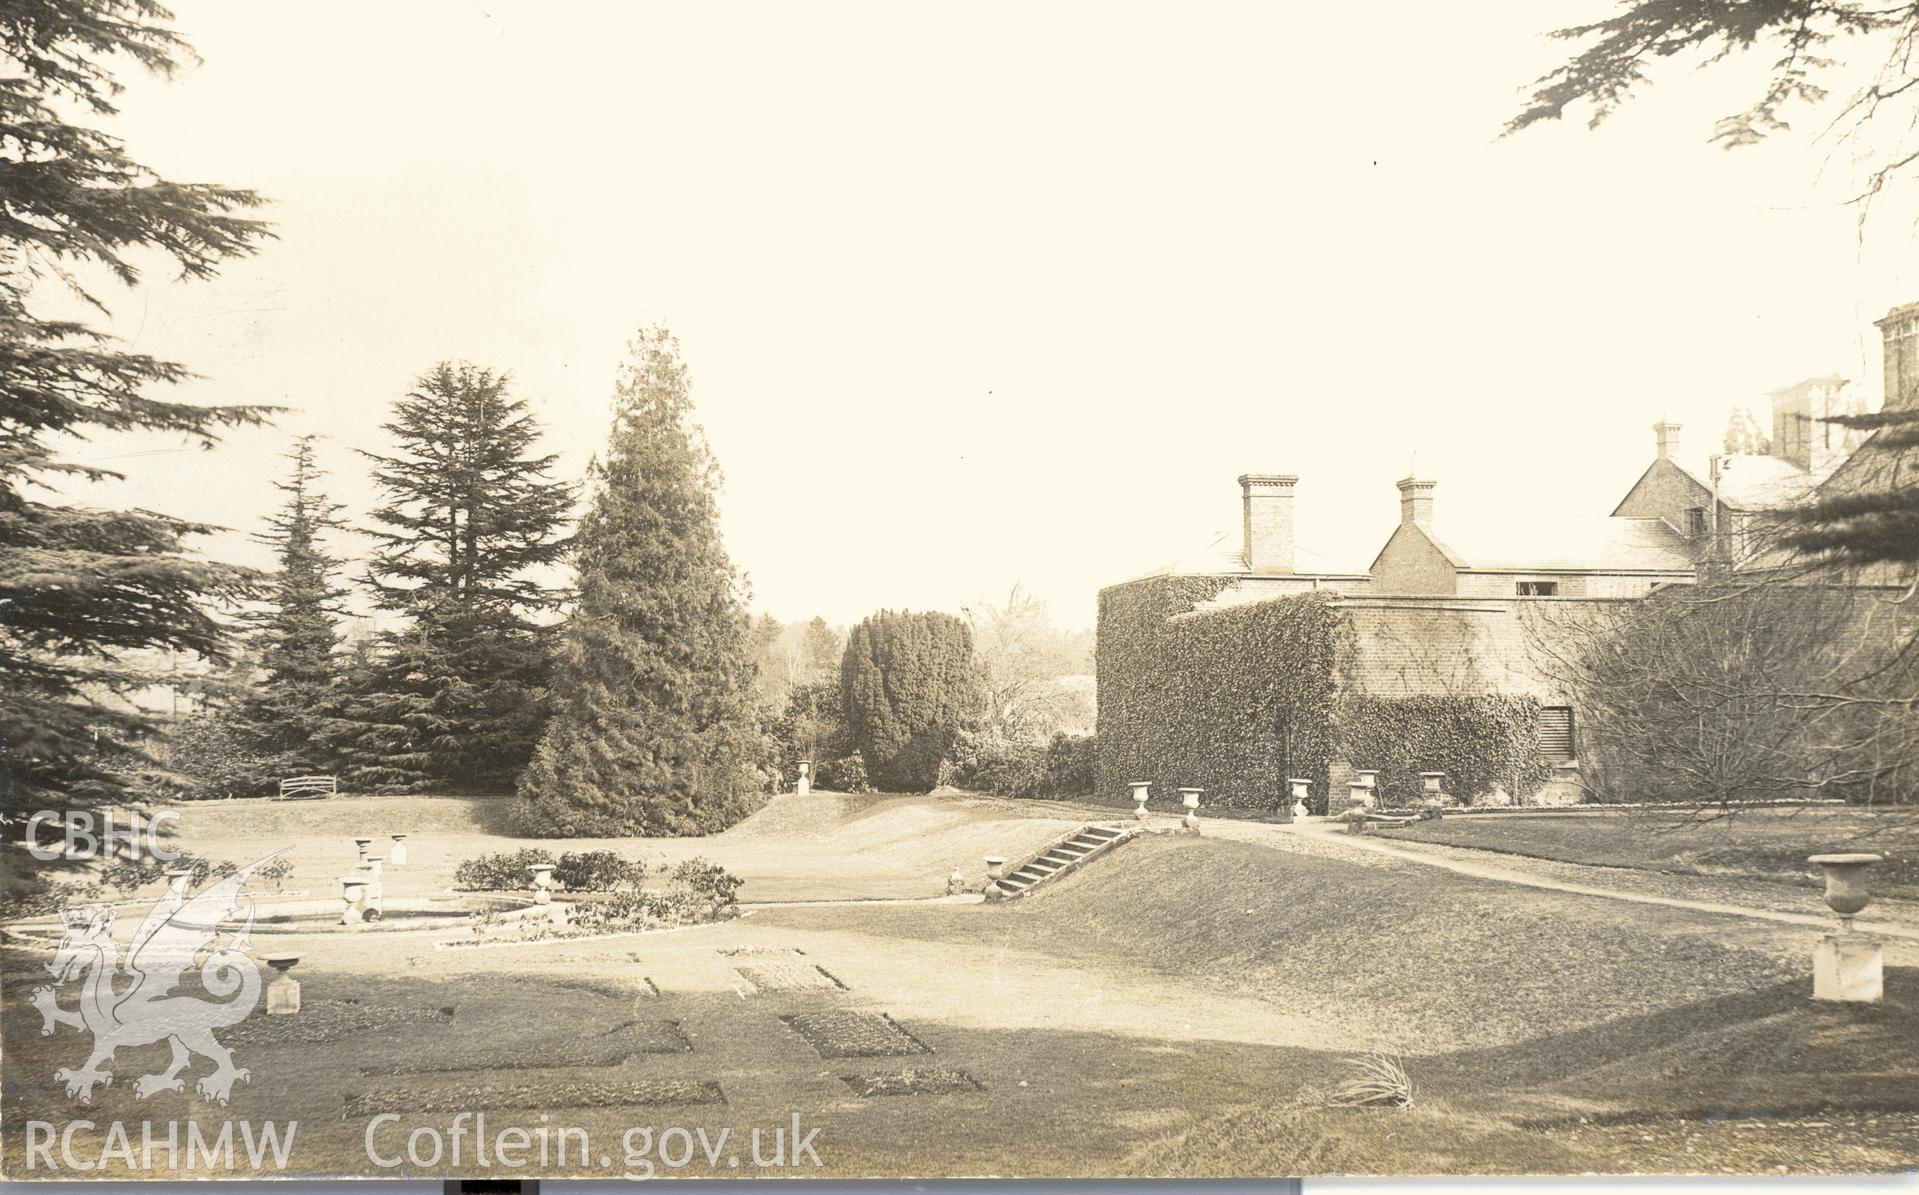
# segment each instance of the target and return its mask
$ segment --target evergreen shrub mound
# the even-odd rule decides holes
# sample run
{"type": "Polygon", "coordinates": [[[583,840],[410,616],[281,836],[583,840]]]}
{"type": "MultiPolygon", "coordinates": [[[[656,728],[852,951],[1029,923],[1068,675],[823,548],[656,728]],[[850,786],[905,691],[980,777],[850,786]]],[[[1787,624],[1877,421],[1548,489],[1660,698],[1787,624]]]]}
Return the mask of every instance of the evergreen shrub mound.
{"type": "Polygon", "coordinates": [[[980,695],[971,630],[961,619],[942,613],[881,611],[862,621],[850,634],[841,665],[842,704],[848,733],[876,787],[888,792],[928,792],[939,783],[942,769],[963,727],[975,711],[980,695]]]}

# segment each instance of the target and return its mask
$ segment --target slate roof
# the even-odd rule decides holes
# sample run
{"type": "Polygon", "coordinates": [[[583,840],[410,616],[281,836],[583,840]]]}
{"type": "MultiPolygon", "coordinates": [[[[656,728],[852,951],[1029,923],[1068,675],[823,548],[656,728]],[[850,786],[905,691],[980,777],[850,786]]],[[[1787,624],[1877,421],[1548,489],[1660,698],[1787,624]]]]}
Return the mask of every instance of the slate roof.
{"type": "Polygon", "coordinates": [[[1720,463],[1719,500],[1728,507],[1741,510],[1762,510],[1791,505],[1803,500],[1830,475],[1836,465],[1812,472],[1802,470],[1792,463],[1774,456],[1740,454],[1723,457],[1720,463]]]}
{"type": "Polygon", "coordinates": [[[1562,516],[1540,525],[1483,526],[1465,529],[1465,535],[1449,534],[1444,542],[1433,540],[1458,568],[1473,570],[1529,571],[1655,571],[1690,572],[1694,566],[1688,542],[1661,519],[1608,516],[1562,516]]]}

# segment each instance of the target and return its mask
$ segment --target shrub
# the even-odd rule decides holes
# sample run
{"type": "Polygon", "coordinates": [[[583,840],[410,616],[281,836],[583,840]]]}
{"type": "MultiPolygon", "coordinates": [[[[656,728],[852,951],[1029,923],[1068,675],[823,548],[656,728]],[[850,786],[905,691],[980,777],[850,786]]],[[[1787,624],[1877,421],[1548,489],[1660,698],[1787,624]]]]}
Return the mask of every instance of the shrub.
{"type": "Polygon", "coordinates": [[[697,856],[678,864],[670,874],[666,898],[669,905],[685,919],[694,920],[716,919],[729,914],[737,904],[737,895],[744,881],[713,861],[697,856]]]}
{"type": "Polygon", "coordinates": [[[841,680],[844,715],[851,744],[860,751],[875,783],[885,791],[926,792],[934,788],[961,726],[977,705],[979,690],[970,627],[947,614],[881,611],[865,619],[851,632],[842,662],[841,680]]]}
{"type": "Polygon", "coordinates": [[[863,793],[873,791],[861,753],[856,750],[842,757],[817,761],[813,778],[817,788],[846,793],[863,793]]]}
{"type": "Polygon", "coordinates": [[[557,869],[557,861],[551,853],[541,848],[527,848],[516,851],[487,854],[463,861],[457,866],[454,877],[454,887],[463,890],[521,890],[531,886],[530,866],[534,864],[555,864],[557,869]]]}
{"type": "Polygon", "coordinates": [[[613,891],[626,887],[637,889],[643,880],[646,870],[645,863],[638,861],[628,861],[612,851],[601,850],[575,853],[571,852],[560,854],[552,877],[570,892],[613,891]]]}
{"type": "Polygon", "coordinates": [[[276,791],[280,778],[276,756],[260,748],[250,727],[232,710],[213,710],[187,718],[162,738],[157,755],[164,760],[165,772],[147,775],[152,787],[175,799],[222,799],[263,795],[276,791]]]}
{"type": "Polygon", "coordinates": [[[1048,796],[1069,797],[1094,793],[1097,761],[1097,738],[1092,735],[1071,735],[1062,732],[1056,733],[1046,749],[1044,765],[1048,796]]]}
{"type": "Polygon", "coordinates": [[[199,888],[211,877],[223,878],[234,874],[239,867],[228,860],[217,864],[189,852],[180,852],[172,861],[164,861],[148,856],[142,856],[136,859],[116,859],[98,870],[99,883],[123,896],[145,886],[164,880],[171,870],[185,869],[191,873],[190,888],[199,888]]]}

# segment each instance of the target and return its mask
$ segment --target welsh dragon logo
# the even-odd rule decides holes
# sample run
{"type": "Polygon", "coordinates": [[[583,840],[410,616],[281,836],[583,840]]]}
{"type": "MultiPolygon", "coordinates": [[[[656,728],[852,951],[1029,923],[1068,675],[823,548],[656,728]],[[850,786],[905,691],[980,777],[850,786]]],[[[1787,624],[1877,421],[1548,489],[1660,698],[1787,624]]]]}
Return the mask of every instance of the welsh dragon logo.
{"type": "Polygon", "coordinates": [[[185,1092],[181,1074],[196,1053],[214,1062],[215,1069],[196,1083],[198,1094],[225,1105],[236,1081],[249,1081],[250,1071],[233,1066],[232,1053],[214,1037],[214,1031],[241,1022],[253,1012],[263,989],[259,967],[249,956],[253,914],[251,897],[244,901],[245,923],[217,947],[223,925],[242,913],[241,889],[251,874],[282,851],[240,869],[189,899],[190,875],[176,875],[135,933],[123,964],[111,933],[115,913],[109,908],[90,906],[63,910],[65,931],[48,968],[56,983],[35,988],[30,1000],[44,1018],[43,1037],[64,1024],[92,1034],[92,1052],[81,1069],[63,1067],[53,1073],[70,1097],[90,1104],[94,1085],[111,1085],[114,1076],[105,1068],[120,1047],[140,1047],[165,1040],[172,1050],[167,1069],[138,1077],[132,1090],[141,1100],[163,1091],[185,1092]],[[60,1007],[55,986],[83,976],[78,1010],[60,1007]],[[214,1000],[175,992],[197,960],[199,983],[214,1000]]]}

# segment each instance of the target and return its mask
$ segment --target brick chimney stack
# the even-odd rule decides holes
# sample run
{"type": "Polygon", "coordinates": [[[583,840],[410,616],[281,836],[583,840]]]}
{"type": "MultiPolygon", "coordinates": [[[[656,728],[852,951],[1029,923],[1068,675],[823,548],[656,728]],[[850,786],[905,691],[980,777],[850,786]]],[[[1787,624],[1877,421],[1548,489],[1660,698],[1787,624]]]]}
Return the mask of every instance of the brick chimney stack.
{"type": "Polygon", "coordinates": [[[1248,567],[1253,572],[1291,574],[1294,570],[1294,492],[1298,479],[1296,475],[1268,474],[1245,474],[1237,479],[1242,492],[1243,516],[1243,548],[1248,567]]]}
{"type": "Polygon", "coordinates": [[[1884,378],[1883,410],[1911,409],[1919,405],[1919,301],[1893,308],[1874,325],[1881,329],[1884,378]]]}
{"type": "Polygon", "coordinates": [[[1432,531],[1434,507],[1433,492],[1437,482],[1409,477],[1395,483],[1400,492],[1401,523],[1415,525],[1428,532],[1432,531]]]}
{"type": "Polygon", "coordinates": [[[1658,460],[1672,460],[1679,451],[1682,424],[1662,420],[1652,425],[1655,433],[1658,460]]]}

